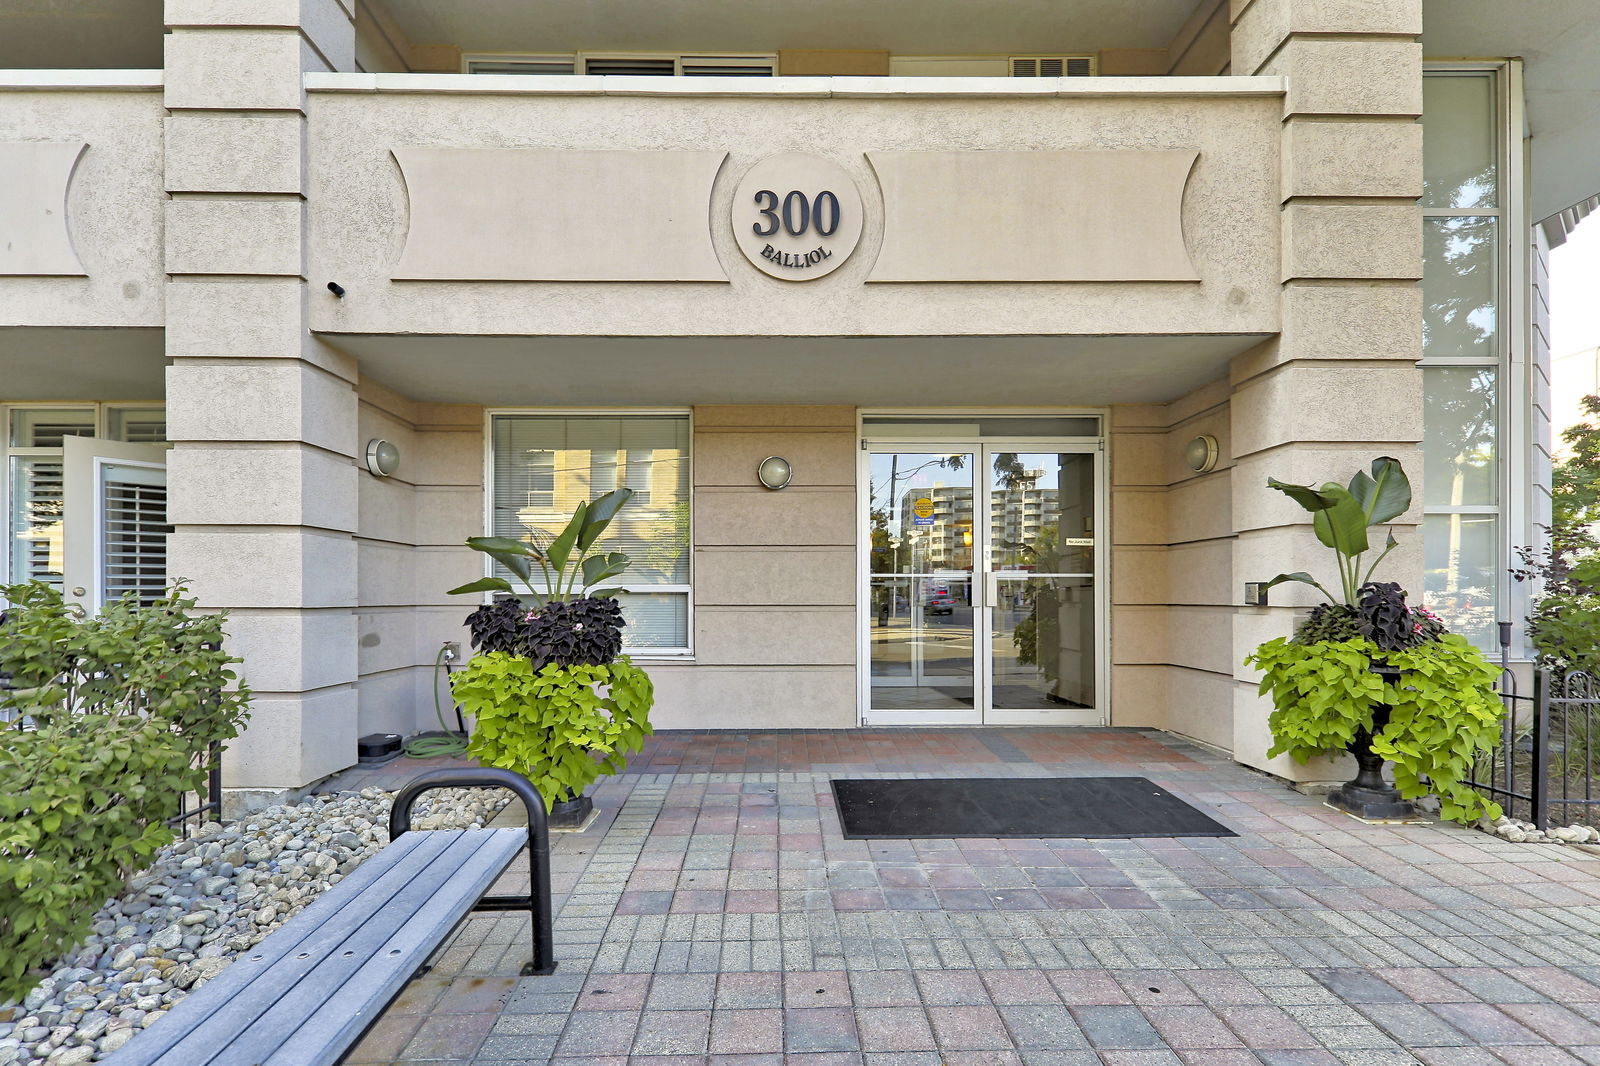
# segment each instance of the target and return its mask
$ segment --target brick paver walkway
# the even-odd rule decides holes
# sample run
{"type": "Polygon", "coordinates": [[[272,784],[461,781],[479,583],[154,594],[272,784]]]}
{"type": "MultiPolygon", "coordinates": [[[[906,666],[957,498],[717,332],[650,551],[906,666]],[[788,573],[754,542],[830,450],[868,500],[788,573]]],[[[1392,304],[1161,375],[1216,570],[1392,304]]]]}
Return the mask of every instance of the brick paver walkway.
{"type": "MultiPolygon", "coordinates": [[[[1600,1063],[1600,861],[1588,850],[1503,842],[1479,832],[1441,825],[1367,826],[1201,748],[1161,734],[1118,730],[903,730],[838,733],[670,734],[655,737],[627,773],[594,790],[603,819],[584,834],[555,837],[559,973],[542,979],[515,976],[528,951],[526,922],[509,915],[472,918],[428,975],[413,982],[346,1062],[546,1063],[573,1066],[1380,1066],[1418,1063],[1469,1066],[1600,1063]],[[834,776],[1032,776],[1143,774],[1239,832],[1233,839],[845,841],[827,783],[834,776]]],[[[341,786],[402,781],[419,767],[412,762],[342,779],[341,786]]]]}

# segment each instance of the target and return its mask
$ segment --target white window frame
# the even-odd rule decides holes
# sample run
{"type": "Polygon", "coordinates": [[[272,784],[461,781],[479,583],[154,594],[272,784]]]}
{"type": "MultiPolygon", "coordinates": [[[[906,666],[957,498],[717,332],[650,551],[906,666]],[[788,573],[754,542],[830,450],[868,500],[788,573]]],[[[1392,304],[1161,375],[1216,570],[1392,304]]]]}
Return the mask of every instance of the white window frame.
{"type": "MultiPolygon", "coordinates": [[[[689,579],[687,583],[630,586],[625,582],[611,583],[611,587],[638,594],[667,593],[684,593],[686,606],[685,646],[679,647],[629,648],[624,638],[624,652],[637,662],[690,663],[694,662],[695,606],[694,588],[695,542],[694,419],[692,409],[681,407],[646,408],[544,408],[511,407],[485,409],[483,424],[484,453],[483,474],[484,502],[482,526],[484,536],[494,536],[494,418],[504,416],[523,416],[569,418],[594,417],[665,416],[682,417],[687,420],[689,443],[687,454],[689,521],[688,546],[689,579]]],[[[484,560],[484,576],[493,576],[493,561],[486,556],[484,560]]],[[[482,603],[491,603],[492,593],[483,593],[482,603]]]]}
{"type": "MultiPolygon", "coordinates": [[[[1530,275],[1524,141],[1525,123],[1521,61],[1514,60],[1426,61],[1425,76],[1488,75],[1494,76],[1498,182],[1496,206],[1474,208],[1422,207],[1422,218],[1477,216],[1497,218],[1497,261],[1501,264],[1496,281],[1497,323],[1494,353],[1487,357],[1445,356],[1422,358],[1418,367],[1492,367],[1496,373],[1496,504],[1423,506],[1423,515],[1490,514],[1497,515],[1497,621],[1518,621],[1528,615],[1532,590],[1510,577],[1515,547],[1536,544],[1541,534],[1533,526],[1531,344],[1528,306],[1530,275]]],[[[1510,656],[1525,661],[1531,653],[1524,627],[1514,624],[1510,656]]]]}
{"type": "Polygon", "coordinates": [[[166,408],[165,400],[148,401],[125,401],[107,402],[85,401],[32,401],[0,403],[0,477],[0,514],[6,517],[6,528],[0,532],[0,584],[10,584],[12,580],[12,563],[16,545],[9,526],[11,511],[11,461],[13,457],[48,456],[62,456],[62,449],[18,446],[10,445],[10,419],[13,411],[67,409],[93,412],[94,437],[108,439],[112,410],[166,408]]]}

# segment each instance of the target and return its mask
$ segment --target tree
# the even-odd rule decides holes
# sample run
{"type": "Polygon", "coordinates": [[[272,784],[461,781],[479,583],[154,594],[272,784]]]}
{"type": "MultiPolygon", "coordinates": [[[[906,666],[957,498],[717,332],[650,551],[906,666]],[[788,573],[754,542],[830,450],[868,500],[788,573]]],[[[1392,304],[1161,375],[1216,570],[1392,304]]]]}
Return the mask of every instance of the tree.
{"type": "Polygon", "coordinates": [[[1561,437],[1567,448],[1567,455],[1556,464],[1553,471],[1552,498],[1553,527],[1558,530],[1581,530],[1600,522],[1600,429],[1590,420],[1600,416],[1600,395],[1588,395],[1580,403],[1586,419],[1562,431],[1561,437]]]}

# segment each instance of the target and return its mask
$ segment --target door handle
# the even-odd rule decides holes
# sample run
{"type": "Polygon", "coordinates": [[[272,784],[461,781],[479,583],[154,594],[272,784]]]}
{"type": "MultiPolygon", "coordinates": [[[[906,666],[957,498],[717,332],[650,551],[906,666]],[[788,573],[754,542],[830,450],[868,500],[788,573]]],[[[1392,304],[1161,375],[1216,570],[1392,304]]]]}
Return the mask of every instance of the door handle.
{"type": "Polygon", "coordinates": [[[984,606],[993,608],[998,605],[999,597],[999,576],[991,571],[984,575],[984,606]]]}

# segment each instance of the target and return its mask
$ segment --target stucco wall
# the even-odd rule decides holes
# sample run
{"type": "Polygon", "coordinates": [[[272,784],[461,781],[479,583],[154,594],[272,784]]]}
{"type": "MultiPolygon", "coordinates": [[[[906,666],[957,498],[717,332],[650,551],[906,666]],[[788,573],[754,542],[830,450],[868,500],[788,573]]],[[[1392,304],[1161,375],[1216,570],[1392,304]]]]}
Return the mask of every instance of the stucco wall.
{"type": "MultiPolygon", "coordinates": [[[[313,328],[330,332],[603,335],[734,335],[1243,333],[1272,331],[1277,322],[1279,96],[1206,89],[1207,95],[1177,96],[1176,79],[1126,79],[1121,96],[1103,86],[1076,96],[938,92],[889,94],[875,98],[784,92],[704,95],[456,91],[464,80],[442,76],[393,76],[419,92],[327,91],[376,85],[371,76],[318,76],[307,97],[310,119],[309,273],[314,282],[335,279],[348,291],[343,300],[313,303],[313,328]],[[712,243],[730,281],[664,284],[390,281],[408,234],[408,195],[391,149],[416,147],[725,150],[729,153],[713,185],[708,211],[712,243]],[[863,153],[870,151],[1002,150],[1199,149],[1183,205],[1184,238],[1202,280],[1195,282],[987,284],[866,284],[883,235],[880,189],[863,153]],[[749,266],[733,243],[730,201],[739,178],[759,159],[785,150],[822,153],[847,168],[866,201],[866,227],[854,256],[827,277],[802,285],[770,278],[749,266]]],[[[617,257],[655,254],[648,231],[615,251],[617,257]]],[[[459,256],[471,259],[472,234],[462,233],[459,256]]],[[[896,80],[862,79],[882,88],[896,80]]]]}
{"type": "MultiPolygon", "coordinates": [[[[163,103],[158,72],[152,72],[141,87],[11,90],[0,87],[0,142],[81,142],[87,145],[65,189],[7,189],[0,193],[17,202],[36,196],[53,203],[58,214],[64,197],[66,225],[75,254],[87,277],[0,276],[0,326],[161,326],[163,319],[163,103]]],[[[86,71],[86,80],[117,81],[86,71]]]]}
{"type": "Polygon", "coordinates": [[[1229,382],[1220,379],[1168,404],[1113,407],[1110,436],[1112,531],[1112,725],[1165,728],[1225,749],[1232,746],[1233,597],[1229,382]],[[1184,444],[1203,433],[1217,438],[1220,456],[1214,471],[1196,474],[1184,461],[1184,444]]]}
{"type": "Polygon", "coordinates": [[[856,725],[855,508],[855,410],[848,407],[780,406],[701,406],[693,410],[694,665],[648,664],[658,692],[652,719],[658,728],[847,728],[856,725]],[[781,491],[766,490],[754,478],[759,461],[774,453],[792,460],[793,484],[781,491]]]}
{"type": "MultiPolygon", "coordinates": [[[[358,426],[361,443],[382,438],[396,445],[401,457],[394,475],[380,479],[361,469],[358,484],[359,515],[356,536],[358,579],[356,604],[358,732],[395,732],[404,735],[437,728],[433,696],[434,663],[443,641],[457,641],[468,654],[467,634],[460,621],[477,604],[477,597],[449,597],[446,590],[482,575],[481,557],[464,547],[465,538],[481,534],[483,522],[483,424],[481,408],[416,403],[365,378],[359,386],[358,426]]],[[[453,729],[449,694],[440,679],[440,702],[453,729]]]]}

